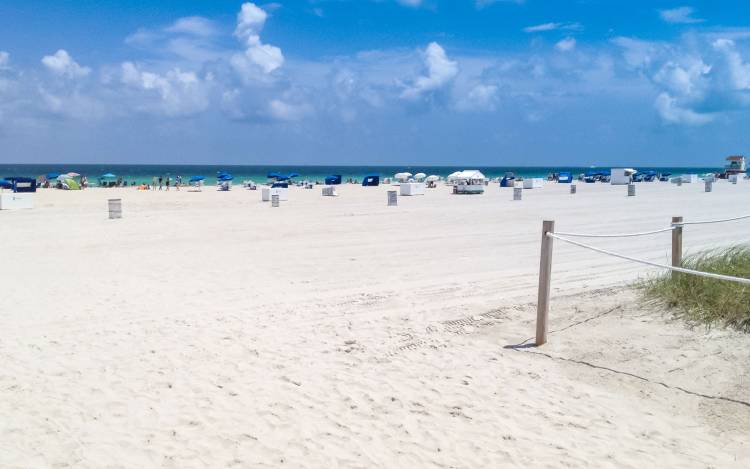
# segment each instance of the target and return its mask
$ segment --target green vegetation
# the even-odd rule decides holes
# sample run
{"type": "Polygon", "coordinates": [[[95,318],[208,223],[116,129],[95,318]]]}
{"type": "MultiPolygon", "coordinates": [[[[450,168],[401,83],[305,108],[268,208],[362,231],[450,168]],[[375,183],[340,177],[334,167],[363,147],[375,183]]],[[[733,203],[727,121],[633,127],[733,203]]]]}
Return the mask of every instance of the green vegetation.
{"type": "MultiPolygon", "coordinates": [[[[734,282],[712,279],[681,273],[667,273],[638,284],[647,300],[670,308],[676,316],[696,324],[704,324],[710,327],[716,325],[730,327],[746,332],[750,332],[750,286],[734,282]]],[[[717,273],[750,279],[750,245],[739,245],[732,247],[707,251],[686,257],[683,261],[683,267],[700,271],[717,273]]]]}

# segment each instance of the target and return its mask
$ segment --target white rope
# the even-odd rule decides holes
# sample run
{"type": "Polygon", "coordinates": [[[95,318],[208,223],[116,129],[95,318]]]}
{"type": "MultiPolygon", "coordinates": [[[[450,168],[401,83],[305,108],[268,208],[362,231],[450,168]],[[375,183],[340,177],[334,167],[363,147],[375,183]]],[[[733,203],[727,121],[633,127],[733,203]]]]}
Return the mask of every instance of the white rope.
{"type": "Polygon", "coordinates": [[[606,238],[625,237],[633,237],[657,234],[659,233],[671,231],[675,229],[675,225],[670,227],[651,231],[631,233],[611,234],[593,234],[577,233],[555,232],[555,234],[560,235],[574,237],[606,238]]]}
{"type": "Polygon", "coordinates": [[[557,233],[548,232],[547,235],[558,240],[600,253],[650,266],[693,275],[720,280],[731,281],[744,284],[750,284],[750,279],[725,275],[699,271],[657,263],[641,259],[631,257],[598,248],[558,236],[557,233]]]}
{"type": "Polygon", "coordinates": [[[750,218],[750,214],[731,218],[712,220],[696,221],[686,222],[674,223],[675,226],[689,225],[702,224],[709,224],[726,222],[733,221],[750,218]]]}

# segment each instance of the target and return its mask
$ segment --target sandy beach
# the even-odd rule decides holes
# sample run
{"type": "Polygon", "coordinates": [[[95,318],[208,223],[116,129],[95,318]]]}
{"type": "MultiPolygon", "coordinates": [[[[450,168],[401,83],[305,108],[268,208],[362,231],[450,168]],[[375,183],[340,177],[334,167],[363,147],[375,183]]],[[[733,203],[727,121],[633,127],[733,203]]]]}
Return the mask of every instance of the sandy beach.
{"type": "MultiPolygon", "coordinates": [[[[472,468],[487,467],[749,467],[750,461],[750,336],[733,331],[693,328],[642,302],[630,284],[657,271],[557,242],[554,248],[549,343],[540,348],[526,347],[534,333],[542,219],[555,219],[557,230],[593,233],[632,232],[667,227],[673,215],[697,221],[746,214],[750,183],[719,181],[710,194],[699,184],[642,183],[631,198],[624,186],[579,183],[576,196],[562,183],[524,191],[522,201],[512,201],[512,189],[490,185],[484,195],[458,196],[442,185],[423,196],[399,197],[397,207],[386,206],[386,187],[339,186],[339,197],[322,197],[319,189],[290,188],[290,200],[273,209],[256,190],[140,191],[133,189],[39,190],[33,210],[0,211],[3,299],[0,344],[0,468],[59,467],[296,467],[329,468],[414,467],[472,468]],[[123,219],[107,219],[108,198],[122,198],[123,219]]],[[[685,227],[685,253],[747,241],[749,221],[685,227]]],[[[646,237],[590,240],[596,246],[654,261],[669,263],[670,233],[646,237]]]]}

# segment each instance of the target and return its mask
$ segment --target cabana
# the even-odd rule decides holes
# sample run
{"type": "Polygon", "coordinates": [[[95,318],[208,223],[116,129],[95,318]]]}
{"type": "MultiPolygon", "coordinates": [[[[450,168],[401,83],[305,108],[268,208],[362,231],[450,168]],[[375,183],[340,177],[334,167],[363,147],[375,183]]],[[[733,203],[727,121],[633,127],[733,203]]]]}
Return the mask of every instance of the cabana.
{"type": "Polygon", "coordinates": [[[643,173],[640,173],[644,182],[650,182],[654,181],[657,175],[656,171],[652,170],[649,170],[643,173]]]}
{"type": "Polygon", "coordinates": [[[456,180],[460,175],[463,172],[459,171],[456,171],[447,176],[446,180],[447,184],[451,185],[455,184],[456,180]]]}
{"type": "Polygon", "coordinates": [[[16,177],[8,177],[10,178],[0,180],[0,210],[28,209],[33,208],[33,196],[30,192],[35,192],[36,186],[36,180],[30,178],[16,177]],[[12,189],[12,193],[4,193],[1,189],[12,189]],[[26,190],[31,187],[35,190],[26,190]]]}
{"type": "Polygon", "coordinates": [[[217,178],[217,190],[222,191],[229,191],[231,188],[231,181],[233,180],[233,176],[231,174],[224,172],[219,172],[217,178]]]}
{"type": "Polygon", "coordinates": [[[637,173],[637,170],[630,168],[612,168],[610,174],[610,183],[613,185],[626,185],[632,182],[633,175],[637,173]]]}
{"type": "Polygon", "coordinates": [[[486,178],[479,170],[465,170],[453,174],[454,187],[453,194],[482,194],[484,191],[486,178]]]}
{"type": "Polygon", "coordinates": [[[36,179],[27,177],[6,177],[5,180],[11,184],[11,188],[14,193],[31,193],[36,192],[37,184],[36,179]]]}
{"type": "Polygon", "coordinates": [[[288,181],[292,179],[292,178],[299,177],[299,174],[294,172],[288,173],[271,172],[267,174],[267,178],[270,179],[277,181],[288,181]]]}
{"type": "Polygon", "coordinates": [[[583,181],[587,183],[602,182],[606,182],[610,177],[610,170],[600,170],[590,169],[584,174],[583,181]]]}
{"type": "Polygon", "coordinates": [[[558,183],[572,183],[573,179],[572,172],[566,172],[560,172],[558,176],[558,183]]]}
{"type": "Polygon", "coordinates": [[[380,181],[380,179],[379,175],[375,174],[369,174],[371,175],[367,175],[363,178],[362,185],[363,186],[378,186],[380,181]]]}
{"type": "Polygon", "coordinates": [[[325,177],[324,181],[326,185],[340,185],[342,181],[342,175],[330,175],[325,177]]]}
{"type": "Polygon", "coordinates": [[[202,192],[202,187],[206,178],[204,177],[206,176],[199,175],[195,175],[197,176],[193,176],[189,179],[188,183],[190,187],[195,188],[193,189],[189,189],[189,191],[196,192],[202,192]]]}

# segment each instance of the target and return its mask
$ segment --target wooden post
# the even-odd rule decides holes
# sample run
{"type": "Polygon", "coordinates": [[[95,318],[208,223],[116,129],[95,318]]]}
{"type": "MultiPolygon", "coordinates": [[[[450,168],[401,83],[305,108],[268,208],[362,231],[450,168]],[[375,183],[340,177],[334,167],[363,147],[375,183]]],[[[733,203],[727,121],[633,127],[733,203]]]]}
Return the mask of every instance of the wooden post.
{"type": "Polygon", "coordinates": [[[536,335],[536,346],[540,346],[547,342],[548,321],[550,298],[551,270],[553,243],[553,239],[546,234],[554,231],[554,221],[546,220],[543,223],[540,263],[537,312],[536,335]]]}
{"type": "MultiPolygon", "coordinates": [[[[672,225],[675,227],[672,231],[672,266],[677,267],[681,267],[682,263],[682,244],[683,226],[679,224],[683,222],[683,217],[672,217],[672,225]]],[[[672,272],[673,278],[676,272],[672,272]]]]}

